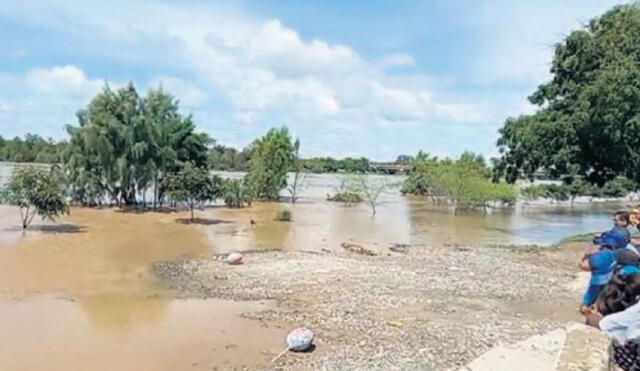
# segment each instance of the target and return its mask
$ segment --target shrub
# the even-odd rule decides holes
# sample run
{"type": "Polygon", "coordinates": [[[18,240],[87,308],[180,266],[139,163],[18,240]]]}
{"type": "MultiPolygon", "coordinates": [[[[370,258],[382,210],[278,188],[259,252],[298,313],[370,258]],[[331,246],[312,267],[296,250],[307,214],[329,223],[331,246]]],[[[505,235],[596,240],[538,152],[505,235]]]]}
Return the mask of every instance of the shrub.
{"type": "Polygon", "coordinates": [[[228,179],[223,182],[222,197],[227,207],[234,208],[242,208],[248,205],[250,205],[252,200],[250,188],[244,180],[236,179],[228,179]]]}
{"type": "Polygon", "coordinates": [[[26,230],[31,223],[36,214],[41,216],[42,219],[48,219],[53,220],[60,215],[68,211],[68,206],[64,187],[58,176],[52,171],[30,166],[15,169],[8,182],[0,191],[0,202],[19,207],[21,218],[22,228],[26,230]]]}
{"type": "Polygon", "coordinates": [[[275,221],[291,222],[293,219],[291,210],[287,209],[284,209],[277,212],[276,214],[275,221]]]}
{"type": "Polygon", "coordinates": [[[362,202],[363,200],[361,195],[355,192],[340,192],[333,195],[328,195],[327,198],[328,201],[337,202],[342,202],[346,204],[356,204],[362,202]]]}

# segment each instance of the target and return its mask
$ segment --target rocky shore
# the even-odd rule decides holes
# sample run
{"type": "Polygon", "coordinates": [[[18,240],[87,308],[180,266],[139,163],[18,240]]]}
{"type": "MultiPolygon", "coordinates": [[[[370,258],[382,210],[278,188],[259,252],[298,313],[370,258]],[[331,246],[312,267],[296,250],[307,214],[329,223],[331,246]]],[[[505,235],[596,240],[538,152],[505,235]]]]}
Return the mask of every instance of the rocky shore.
{"type": "Polygon", "coordinates": [[[289,354],[265,368],[331,370],[383,369],[388,370],[456,370],[498,343],[513,342],[563,326],[567,321],[579,319],[576,309],[580,293],[573,282],[577,276],[575,261],[583,245],[574,241],[556,248],[540,248],[451,246],[435,249],[425,246],[408,246],[376,251],[374,256],[349,250],[319,253],[270,251],[245,254],[245,265],[228,266],[223,259],[196,259],[156,263],[152,269],[155,276],[165,284],[176,298],[221,298],[237,300],[276,300],[278,309],[244,314],[268,326],[296,327],[305,325],[317,332],[317,347],[313,353],[289,354]]]}

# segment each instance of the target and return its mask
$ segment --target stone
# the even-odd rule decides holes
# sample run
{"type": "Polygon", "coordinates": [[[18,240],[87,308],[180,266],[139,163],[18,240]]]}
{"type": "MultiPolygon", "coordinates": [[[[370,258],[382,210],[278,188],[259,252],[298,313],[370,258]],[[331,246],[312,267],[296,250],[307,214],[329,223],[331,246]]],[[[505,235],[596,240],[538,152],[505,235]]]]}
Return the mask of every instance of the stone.
{"type": "Polygon", "coordinates": [[[226,260],[228,264],[233,265],[239,265],[244,263],[244,259],[242,254],[238,253],[232,253],[228,255],[226,260]]]}

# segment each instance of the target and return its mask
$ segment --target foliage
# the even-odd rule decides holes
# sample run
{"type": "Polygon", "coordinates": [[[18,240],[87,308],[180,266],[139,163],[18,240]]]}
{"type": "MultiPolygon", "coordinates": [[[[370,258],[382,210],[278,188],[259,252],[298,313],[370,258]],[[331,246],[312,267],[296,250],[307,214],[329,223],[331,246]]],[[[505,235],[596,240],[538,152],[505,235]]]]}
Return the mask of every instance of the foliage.
{"type": "Polygon", "coordinates": [[[194,209],[209,201],[213,201],[221,195],[222,180],[216,176],[212,176],[207,169],[199,168],[187,163],[182,169],[175,173],[168,175],[166,182],[166,189],[169,196],[172,200],[185,203],[189,208],[191,215],[191,220],[194,220],[194,209]]]}
{"type": "Polygon", "coordinates": [[[209,151],[208,157],[209,167],[214,170],[231,171],[246,171],[249,167],[250,154],[249,149],[246,149],[239,151],[234,148],[228,147],[221,145],[215,145],[209,151]]]}
{"type": "Polygon", "coordinates": [[[49,170],[30,166],[16,168],[13,172],[7,183],[2,189],[0,193],[0,202],[19,207],[21,218],[22,228],[26,230],[31,223],[36,214],[41,216],[42,220],[46,219],[53,220],[57,217],[68,211],[68,206],[65,195],[65,190],[59,176],[54,169],[49,170]]]}
{"type": "Polygon", "coordinates": [[[573,202],[576,197],[583,196],[588,196],[594,198],[620,198],[625,197],[636,190],[635,183],[625,178],[617,178],[607,182],[601,186],[589,184],[580,178],[569,177],[564,179],[562,183],[532,185],[527,187],[522,188],[520,192],[524,199],[529,200],[533,200],[547,198],[556,201],[565,201],[570,200],[573,202]]]}
{"type": "Polygon", "coordinates": [[[227,179],[223,181],[222,190],[222,197],[226,205],[231,208],[242,208],[246,206],[251,204],[251,192],[250,188],[244,180],[238,179],[227,179]]]}
{"type": "Polygon", "coordinates": [[[601,16],[592,20],[583,28],[570,33],[562,42],[556,45],[551,69],[552,79],[539,87],[528,99],[540,108],[533,114],[508,119],[501,130],[498,145],[502,156],[496,169],[511,183],[520,177],[533,178],[534,173],[540,170],[555,178],[568,174],[579,176],[589,183],[601,185],[619,175],[624,175],[638,184],[640,180],[640,138],[637,134],[640,128],[640,6],[636,4],[616,6],[601,16]]]}
{"type": "Polygon", "coordinates": [[[46,140],[35,134],[25,134],[24,139],[17,137],[10,140],[6,140],[0,136],[0,160],[22,163],[29,163],[33,162],[40,163],[61,163],[62,155],[68,144],[64,141],[57,142],[50,138],[46,140]]]}
{"type": "Polygon", "coordinates": [[[136,204],[140,195],[145,203],[145,193],[149,187],[153,187],[153,206],[162,200],[167,176],[180,170],[188,162],[199,168],[206,168],[208,146],[212,141],[204,134],[195,133],[195,127],[190,116],[182,116],[178,111],[178,101],[161,89],[150,90],[144,99],[139,96],[132,83],[120,89],[114,90],[107,86],[92,99],[87,108],[78,113],[78,126],[69,126],[70,142],[64,157],[67,172],[71,182],[72,197],[75,201],[85,204],[101,203],[106,196],[118,205],[122,203],[136,204]]]}
{"type": "Polygon", "coordinates": [[[345,204],[345,206],[350,206],[359,203],[363,201],[362,197],[359,193],[347,191],[339,192],[332,195],[328,195],[327,198],[328,201],[337,202],[341,202],[345,204]]]}
{"type": "Polygon", "coordinates": [[[439,159],[420,152],[414,160],[412,170],[401,189],[402,194],[411,194],[427,196],[435,203],[443,201],[453,205],[457,209],[486,208],[495,203],[509,205],[515,203],[517,194],[513,186],[503,183],[494,183],[490,181],[491,173],[483,157],[468,152],[463,154],[457,159],[439,159]]]}
{"type": "Polygon", "coordinates": [[[364,173],[371,172],[370,160],[364,157],[356,158],[347,157],[339,160],[329,157],[317,157],[313,158],[301,160],[302,166],[306,171],[313,173],[336,173],[340,172],[345,173],[364,173]]]}
{"type": "Polygon", "coordinates": [[[287,174],[292,168],[294,164],[295,150],[288,130],[285,126],[281,128],[269,130],[265,136],[253,142],[251,146],[251,155],[249,171],[247,175],[247,179],[252,189],[254,196],[262,199],[277,200],[279,197],[279,192],[287,186],[287,174]]]}
{"type": "Polygon", "coordinates": [[[283,210],[279,210],[276,214],[275,220],[277,221],[290,222],[293,220],[293,216],[291,210],[287,209],[281,209],[283,210]]]}

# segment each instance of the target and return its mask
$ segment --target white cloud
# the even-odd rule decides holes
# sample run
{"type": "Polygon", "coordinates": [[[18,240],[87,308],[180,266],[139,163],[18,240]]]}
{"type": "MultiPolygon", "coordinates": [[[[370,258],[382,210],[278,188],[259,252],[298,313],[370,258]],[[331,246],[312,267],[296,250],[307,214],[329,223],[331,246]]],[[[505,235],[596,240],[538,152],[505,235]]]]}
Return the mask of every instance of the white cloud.
{"type": "Polygon", "coordinates": [[[415,59],[411,55],[405,54],[393,54],[384,57],[377,61],[376,65],[381,68],[402,67],[410,67],[416,65],[415,59]]]}
{"type": "MultiPolygon", "coordinates": [[[[115,1],[58,1],[4,2],[0,5],[0,18],[45,30],[74,47],[74,54],[100,61],[100,71],[115,71],[134,80],[139,88],[161,85],[181,101],[184,110],[193,111],[198,123],[217,137],[223,133],[230,144],[246,142],[268,126],[286,124],[304,137],[314,153],[335,153],[357,152],[366,155],[383,150],[379,142],[396,141],[384,151],[414,151],[420,148],[442,152],[461,145],[476,148],[493,147],[496,129],[507,116],[531,109],[524,99],[546,77],[553,43],[582,19],[589,19],[617,1],[609,0],[583,2],[579,0],[527,2],[497,1],[465,4],[469,10],[453,22],[464,27],[438,30],[446,37],[445,32],[470,31],[468,45],[472,59],[461,63],[460,73],[447,75],[447,70],[434,77],[412,72],[411,68],[421,69],[413,55],[400,52],[369,59],[349,45],[305,38],[278,19],[264,19],[220,2],[115,1]],[[352,140],[355,134],[360,135],[358,143],[352,140]]],[[[51,126],[57,129],[74,120],[73,113],[87,103],[110,76],[99,74],[86,75],[71,58],[75,65],[47,66],[9,77],[0,75],[0,81],[6,89],[0,96],[25,125],[51,126]]],[[[428,56],[418,55],[420,62],[426,65],[428,56]]]]}
{"type": "Polygon", "coordinates": [[[105,81],[98,79],[89,80],[83,71],[77,67],[72,65],[65,65],[63,66],[57,66],[49,68],[37,68],[28,71],[26,75],[26,81],[29,87],[40,93],[46,93],[60,95],[68,95],[84,97],[95,95],[104,85],[105,81]]]}
{"type": "MultiPolygon", "coordinates": [[[[126,12],[110,3],[96,2],[79,6],[67,0],[48,4],[43,9],[26,4],[13,11],[31,14],[31,21],[77,36],[78,30],[90,30],[81,36],[99,43],[104,41],[130,51],[148,52],[146,45],[173,45],[171,52],[163,51],[163,63],[179,66],[193,76],[198,84],[162,78],[167,88],[175,89],[177,97],[191,105],[205,104],[208,93],[227,100],[235,117],[242,117],[244,122],[257,122],[274,115],[295,118],[297,125],[313,126],[331,121],[335,123],[348,122],[366,126],[382,122],[395,125],[428,120],[435,117],[447,120],[457,119],[468,112],[474,120],[478,114],[470,105],[460,112],[456,103],[440,101],[435,93],[422,86],[405,85],[391,79],[384,70],[389,67],[414,65],[414,59],[408,54],[393,54],[376,61],[367,61],[349,46],[317,40],[303,40],[299,34],[276,19],[260,19],[234,10],[218,9],[218,5],[180,7],[177,3],[143,1],[127,3],[126,12]],[[144,22],[140,21],[138,14],[144,14],[144,22]]],[[[83,83],[86,78],[77,71],[66,68],[48,72],[48,79],[36,75],[34,86],[43,90],[51,89],[61,80],[68,80],[71,85],[83,83]]],[[[149,63],[157,63],[158,55],[148,55],[149,63]]]]}

